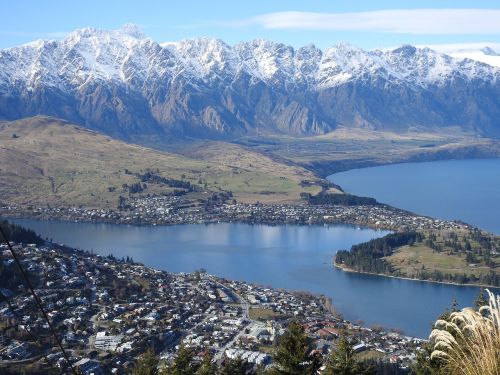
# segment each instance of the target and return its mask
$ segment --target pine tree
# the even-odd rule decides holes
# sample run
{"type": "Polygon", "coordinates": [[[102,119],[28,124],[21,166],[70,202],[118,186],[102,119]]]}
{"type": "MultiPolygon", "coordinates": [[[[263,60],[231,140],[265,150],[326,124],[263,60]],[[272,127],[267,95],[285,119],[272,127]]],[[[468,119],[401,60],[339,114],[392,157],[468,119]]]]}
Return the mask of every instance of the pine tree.
{"type": "Polygon", "coordinates": [[[302,326],[297,322],[294,321],[289,324],[288,329],[280,339],[274,356],[274,360],[277,365],[273,370],[272,374],[300,375],[309,374],[315,374],[320,366],[320,362],[316,356],[308,356],[312,349],[311,341],[306,335],[302,326]]]}
{"type": "Polygon", "coordinates": [[[200,366],[196,371],[196,375],[216,375],[216,368],[212,362],[213,358],[210,352],[209,353],[208,349],[203,358],[203,360],[200,366]]]}
{"type": "Polygon", "coordinates": [[[356,361],[354,355],[354,350],[352,346],[345,335],[340,338],[340,339],[335,350],[331,354],[327,361],[326,367],[324,375],[369,375],[375,373],[374,367],[356,361]]]}
{"type": "Polygon", "coordinates": [[[411,367],[411,375],[436,375],[440,372],[439,369],[439,362],[433,361],[430,360],[430,356],[433,350],[431,344],[424,344],[421,351],[418,352],[416,361],[411,367]]]}
{"type": "Polygon", "coordinates": [[[150,348],[140,357],[135,367],[132,371],[132,375],[155,375],[159,374],[158,367],[159,360],[155,354],[153,349],[150,348]]]}
{"type": "Polygon", "coordinates": [[[327,375],[333,374],[337,375],[350,375],[355,374],[355,366],[354,351],[352,346],[349,342],[345,336],[342,336],[339,341],[335,350],[333,350],[327,362],[325,373],[327,375]]]}
{"type": "Polygon", "coordinates": [[[486,295],[484,288],[481,287],[479,292],[474,302],[474,306],[478,309],[483,306],[488,305],[489,301],[486,295]]]}
{"type": "Polygon", "coordinates": [[[195,370],[192,364],[193,356],[191,351],[187,349],[184,345],[181,345],[178,352],[176,357],[172,365],[167,368],[166,374],[171,375],[195,375],[195,370]]]}
{"type": "Polygon", "coordinates": [[[223,366],[220,370],[220,375],[245,375],[250,369],[250,364],[246,361],[238,357],[235,359],[230,359],[226,357],[224,360],[223,366]]]}

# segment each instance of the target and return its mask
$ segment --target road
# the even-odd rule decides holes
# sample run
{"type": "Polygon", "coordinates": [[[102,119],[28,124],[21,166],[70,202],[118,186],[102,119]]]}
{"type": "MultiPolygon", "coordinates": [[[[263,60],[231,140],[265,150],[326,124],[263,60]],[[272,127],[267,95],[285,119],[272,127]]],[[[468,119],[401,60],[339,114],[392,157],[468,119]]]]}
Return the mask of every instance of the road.
{"type": "MultiPolygon", "coordinates": [[[[218,285],[224,290],[228,292],[232,295],[233,299],[238,301],[239,306],[241,307],[242,311],[243,318],[248,319],[246,320],[251,320],[249,316],[249,310],[250,306],[248,302],[240,295],[234,290],[219,282],[214,278],[211,275],[210,278],[214,283],[218,285]]],[[[220,349],[214,357],[214,359],[220,366],[222,359],[223,355],[227,349],[231,348],[234,344],[244,333],[247,323],[241,329],[234,337],[234,338],[227,343],[224,347],[220,349]]]]}
{"type": "Polygon", "coordinates": [[[242,309],[244,319],[250,319],[249,314],[249,303],[240,295],[237,292],[221,283],[211,276],[209,276],[210,280],[221,287],[222,289],[227,291],[232,295],[233,299],[238,300],[238,303],[242,309]]]}

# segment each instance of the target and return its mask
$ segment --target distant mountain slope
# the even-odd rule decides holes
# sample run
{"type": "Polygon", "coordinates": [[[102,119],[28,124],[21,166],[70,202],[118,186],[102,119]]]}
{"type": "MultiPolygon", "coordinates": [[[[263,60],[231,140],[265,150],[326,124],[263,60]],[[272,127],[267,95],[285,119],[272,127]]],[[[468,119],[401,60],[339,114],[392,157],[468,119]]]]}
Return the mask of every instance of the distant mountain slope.
{"type": "Polygon", "coordinates": [[[0,117],[9,120],[40,114],[55,116],[120,138],[144,142],[148,139],[163,140],[170,134],[201,138],[225,138],[257,133],[270,134],[309,135],[326,133],[339,126],[405,131],[411,129],[457,126],[484,136],[500,137],[500,69],[474,60],[454,58],[430,49],[405,46],[389,51],[367,51],[343,44],[322,51],[311,44],[298,49],[261,39],[230,46],[219,40],[202,38],[159,44],[146,37],[135,27],[128,25],[119,30],[109,31],[89,28],[75,31],[62,41],[40,41],[0,51],[0,117]]]}
{"type": "MultiPolygon", "coordinates": [[[[144,174],[148,169],[163,177],[186,181],[199,186],[206,192],[225,190],[233,192],[236,199],[248,201],[264,201],[297,200],[301,191],[319,191],[319,186],[304,188],[300,184],[302,180],[319,181],[311,173],[301,168],[281,164],[261,155],[257,156],[241,147],[232,146],[224,151],[224,144],[220,145],[221,149],[229,158],[230,163],[195,160],[176,154],[155,151],[147,148],[118,141],[98,133],[50,117],[39,116],[10,122],[0,122],[0,201],[6,203],[61,206],[75,206],[116,208],[119,196],[129,194],[122,184],[131,185],[140,181],[136,174],[144,174]],[[238,159],[251,160],[251,165],[235,165],[238,159]],[[274,194],[261,194],[261,190],[272,190],[274,194]]],[[[174,190],[149,184],[142,194],[159,194],[174,190]]]]}

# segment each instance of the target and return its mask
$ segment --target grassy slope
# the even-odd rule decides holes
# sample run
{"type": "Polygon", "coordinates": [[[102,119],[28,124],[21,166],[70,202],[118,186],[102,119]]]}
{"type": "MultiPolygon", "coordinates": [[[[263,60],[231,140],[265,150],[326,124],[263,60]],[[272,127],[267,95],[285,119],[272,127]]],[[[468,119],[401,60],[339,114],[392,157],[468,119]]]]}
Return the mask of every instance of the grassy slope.
{"type": "MultiPolygon", "coordinates": [[[[266,157],[260,157],[242,148],[226,148],[222,145],[212,152],[223,152],[225,157],[197,160],[175,154],[156,151],[140,146],[125,143],[53,118],[39,116],[22,120],[0,123],[0,195],[2,201],[38,205],[83,205],[87,207],[116,207],[118,196],[124,193],[121,188],[124,183],[130,184],[138,181],[137,177],[125,173],[125,169],[139,173],[149,168],[168,178],[185,179],[197,184],[207,182],[207,191],[232,190],[236,199],[268,201],[298,199],[300,192],[319,190],[318,186],[304,190],[300,185],[302,179],[315,179],[313,175],[301,168],[284,166],[266,157]],[[262,195],[258,193],[265,190],[277,190],[280,194],[262,195]],[[109,192],[108,187],[115,187],[117,191],[109,192]],[[249,166],[247,159],[252,161],[249,166]],[[238,159],[244,160],[238,164],[238,159]]],[[[144,193],[161,193],[151,186],[144,193]]]]}
{"type": "MultiPolygon", "coordinates": [[[[471,243],[472,250],[476,257],[475,263],[471,266],[466,260],[465,252],[453,252],[451,248],[444,245],[444,240],[448,233],[442,232],[438,234],[436,243],[443,245],[443,251],[439,252],[434,251],[423,242],[415,244],[414,246],[404,246],[400,248],[392,255],[385,258],[388,261],[398,270],[402,272],[403,276],[411,278],[415,277],[415,273],[423,268],[430,272],[437,270],[445,274],[464,274],[469,276],[474,275],[478,276],[487,274],[491,271],[483,262],[484,258],[480,255],[481,245],[473,240],[471,243]]],[[[500,255],[493,255],[492,259],[497,266],[493,268],[493,272],[500,273],[500,255]]],[[[500,249],[500,236],[490,235],[496,245],[497,250],[500,249]]],[[[461,232],[456,232],[458,235],[459,243],[463,244],[463,239],[461,232]]]]}
{"type": "Polygon", "coordinates": [[[300,182],[304,180],[319,183],[319,179],[310,172],[300,167],[285,164],[242,146],[224,142],[207,141],[194,144],[182,150],[183,154],[195,159],[208,161],[223,167],[224,173],[214,173],[211,177],[216,180],[218,186],[223,186],[232,191],[243,191],[238,200],[250,202],[257,201],[263,202],[274,201],[290,201],[290,197],[297,200],[300,192],[318,193],[321,189],[317,186],[301,187],[300,182]]]}

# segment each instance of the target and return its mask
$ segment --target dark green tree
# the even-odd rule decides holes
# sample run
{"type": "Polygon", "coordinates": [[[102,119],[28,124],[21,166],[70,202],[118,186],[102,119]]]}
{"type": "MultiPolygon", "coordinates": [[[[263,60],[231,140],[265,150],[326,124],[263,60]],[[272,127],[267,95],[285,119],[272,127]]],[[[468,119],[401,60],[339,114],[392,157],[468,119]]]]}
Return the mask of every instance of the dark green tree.
{"type": "Polygon", "coordinates": [[[166,374],[171,375],[195,375],[196,370],[192,364],[193,356],[192,352],[183,345],[180,346],[177,356],[171,366],[167,367],[166,374]]]}
{"type": "Polygon", "coordinates": [[[456,298],[455,296],[452,300],[451,306],[451,310],[452,314],[453,312],[457,312],[458,310],[458,303],[456,298]]]}
{"type": "Polygon", "coordinates": [[[154,350],[150,348],[144,353],[140,357],[136,365],[132,371],[132,375],[155,375],[159,374],[158,367],[159,362],[158,358],[155,354],[154,350]]]}
{"type": "Polygon", "coordinates": [[[226,357],[224,360],[223,365],[220,370],[220,375],[245,375],[251,369],[251,365],[246,361],[238,357],[234,359],[230,359],[226,357]]]}
{"type": "Polygon", "coordinates": [[[440,368],[440,361],[436,360],[431,361],[430,356],[433,350],[432,346],[429,342],[422,347],[422,351],[418,352],[416,361],[411,367],[411,375],[441,375],[440,368]]]}
{"type": "Polygon", "coordinates": [[[484,288],[481,287],[479,292],[475,299],[474,304],[474,306],[478,309],[481,307],[489,304],[489,300],[485,292],[484,288]]]}
{"type": "Polygon", "coordinates": [[[321,365],[318,356],[312,355],[311,357],[309,354],[313,348],[310,338],[306,335],[302,325],[297,322],[292,321],[289,325],[287,330],[279,340],[274,356],[274,360],[277,365],[273,370],[272,374],[300,375],[309,374],[315,374],[321,365]]]}
{"type": "Polygon", "coordinates": [[[214,364],[212,363],[213,359],[212,355],[208,349],[204,356],[202,362],[200,366],[196,371],[196,375],[216,375],[216,368],[214,364]]]}
{"type": "Polygon", "coordinates": [[[353,347],[345,335],[343,335],[339,340],[336,348],[332,352],[328,359],[326,364],[325,375],[368,375],[375,374],[375,368],[369,365],[359,362],[357,362],[354,356],[354,351],[353,347]]]}

